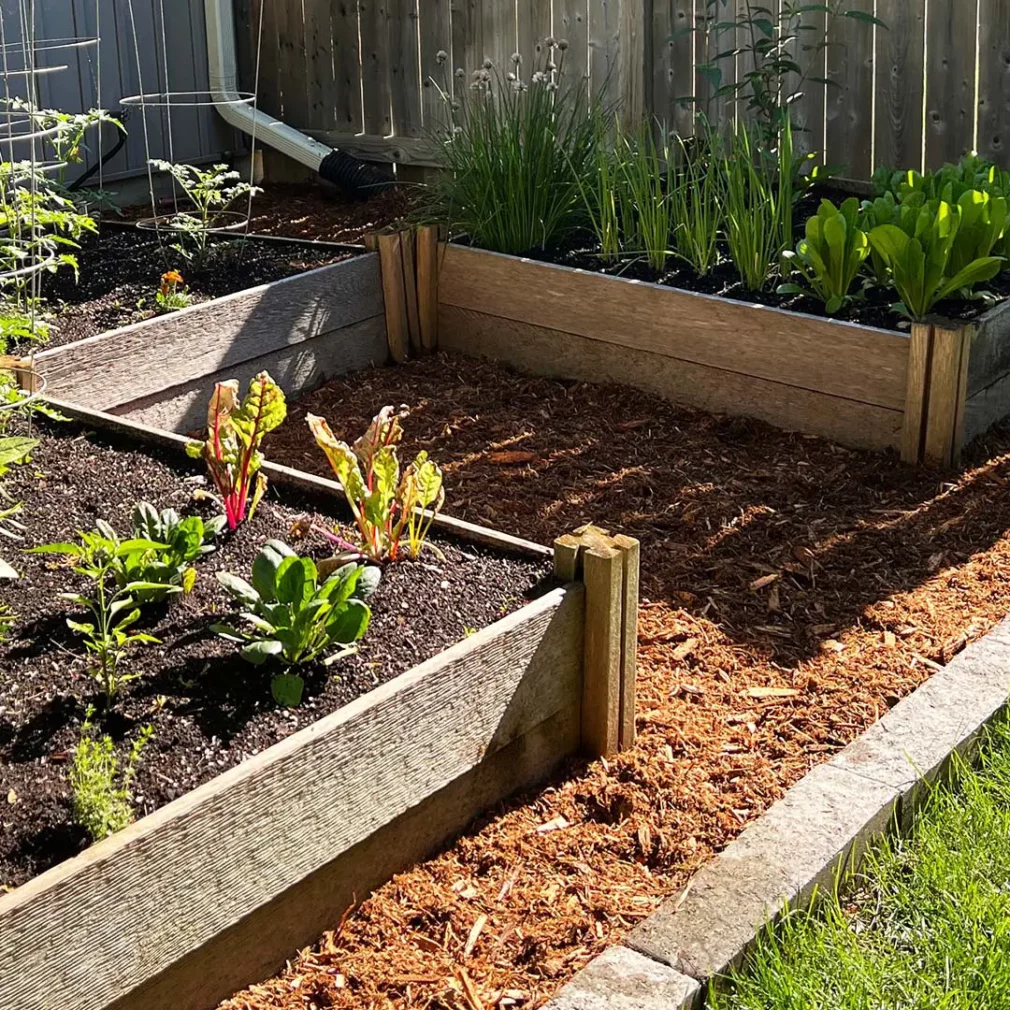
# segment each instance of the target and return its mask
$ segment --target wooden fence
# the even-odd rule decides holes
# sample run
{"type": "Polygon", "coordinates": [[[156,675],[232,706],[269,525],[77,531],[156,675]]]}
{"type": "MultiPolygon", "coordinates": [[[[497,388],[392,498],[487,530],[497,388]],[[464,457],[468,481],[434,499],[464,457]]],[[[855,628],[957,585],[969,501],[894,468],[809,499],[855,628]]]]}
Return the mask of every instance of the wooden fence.
{"type": "MultiPolygon", "coordinates": [[[[551,34],[568,40],[568,69],[585,75],[594,89],[609,81],[632,105],[682,128],[691,121],[691,99],[717,119],[737,112],[731,99],[708,100],[709,83],[696,71],[713,39],[686,31],[706,9],[701,0],[238,0],[244,85],[252,87],[261,6],[263,14],[259,85],[262,107],[361,154],[383,160],[425,163],[432,158],[429,136],[445,120],[435,81],[442,82],[445,71],[463,68],[467,77],[487,57],[503,65],[514,51],[522,52],[528,72],[535,42],[551,34]],[[437,62],[440,50],[450,54],[447,65],[437,62]]],[[[850,6],[875,15],[888,25],[887,31],[854,19],[836,19],[815,75],[828,77],[833,85],[810,85],[795,109],[807,148],[825,151],[827,163],[845,167],[847,174],[865,179],[881,164],[905,167],[936,166],[974,148],[1010,168],[1010,0],[848,0],[850,6]]],[[[719,0],[719,17],[745,0],[719,0]]],[[[812,14],[814,29],[824,30],[824,14],[812,14]]]]}

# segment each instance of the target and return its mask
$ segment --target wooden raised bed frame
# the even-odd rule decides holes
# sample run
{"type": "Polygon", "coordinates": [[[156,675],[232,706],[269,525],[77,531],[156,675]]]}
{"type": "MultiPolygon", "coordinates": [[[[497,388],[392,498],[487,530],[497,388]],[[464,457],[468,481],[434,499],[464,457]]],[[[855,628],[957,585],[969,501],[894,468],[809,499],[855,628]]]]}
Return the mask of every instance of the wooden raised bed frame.
{"type": "MultiPolygon", "coordinates": [[[[606,753],[633,743],[638,543],[589,527],[558,541],[556,572],[564,585],[42,875],[0,899],[0,989],[10,1010],[202,1010],[277,969],[292,952],[313,940],[374,887],[434,851],[481,813],[515,791],[539,782],[575,752],[606,753]]],[[[185,438],[54,399],[54,406],[92,426],[183,451],[185,438]]],[[[447,517],[437,518],[440,530],[475,542],[543,558],[553,550],[447,517]]],[[[272,482],[343,500],[338,484],[268,462],[264,467],[272,482]]]]}
{"type": "Polygon", "coordinates": [[[820,435],[853,447],[899,450],[904,461],[951,465],[965,444],[1010,411],[1010,303],[996,307],[975,324],[964,325],[938,320],[914,326],[910,334],[878,329],[443,243],[439,245],[438,344],[443,349],[492,358],[535,373],[589,381],[625,383],[710,412],[753,416],[783,428],[820,435]]]}

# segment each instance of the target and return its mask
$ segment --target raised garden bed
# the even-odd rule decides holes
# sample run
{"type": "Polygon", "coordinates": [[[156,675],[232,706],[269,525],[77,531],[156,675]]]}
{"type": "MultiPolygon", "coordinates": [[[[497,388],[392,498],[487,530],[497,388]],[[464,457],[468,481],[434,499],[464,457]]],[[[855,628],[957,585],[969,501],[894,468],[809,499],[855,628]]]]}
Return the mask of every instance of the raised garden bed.
{"type": "MultiPolygon", "coordinates": [[[[130,654],[142,678],[131,685],[100,728],[124,737],[147,721],[156,731],[135,786],[147,817],[31,880],[0,899],[0,992],[20,1008],[202,1008],[273,968],[372,888],[442,843],[481,811],[515,790],[537,781],[578,748],[614,749],[622,742],[621,704],[630,702],[621,685],[634,682],[632,546],[566,540],[554,562],[561,581],[543,583],[552,566],[550,549],[440,516],[435,533],[443,557],[394,570],[374,599],[374,626],[359,655],[308,676],[305,707],[286,713],[269,702],[269,688],[203,625],[230,612],[228,597],[211,589],[213,569],[246,569],[263,539],[285,535],[297,514],[310,512],[331,523],[338,487],[331,482],[267,464],[273,490],[257,515],[197,566],[201,575],[193,595],[154,613],[148,626],[165,644],[130,654]]],[[[50,558],[28,556],[21,581],[3,592],[18,609],[18,625],[5,646],[5,789],[15,816],[4,817],[5,873],[14,884],[73,851],[81,840],[68,828],[62,770],[92,687],[63,627],[64,608],[54,595],[73,585],[73,575],[50,558]]],[[[7,485],[23,500],[24,536],[31,543],[69,537],[103,517],[122,527],[137,495],[146,489],[157,505],[186,509],[201,472],[181,453],[183,438],[57,401],[77,421],[46,429],[32,469],[7,485]]]]}
{"type": "Polygon", "coordinates": [[[1010,411],[1010,314],[1002,304],[972,323],[938,321],[914,326],[909,333],[871,327],[528,259],[505,256],[451,243],[441,245],[438,297],[439,347],[472,355],[485,356],[540,374],[591,381],[619,381],[710,412],[756,417],[779,427],[820,435],[857,448],[898,449],[905,461],[947,465],[958,458],[964,445],[1010,411]]]}

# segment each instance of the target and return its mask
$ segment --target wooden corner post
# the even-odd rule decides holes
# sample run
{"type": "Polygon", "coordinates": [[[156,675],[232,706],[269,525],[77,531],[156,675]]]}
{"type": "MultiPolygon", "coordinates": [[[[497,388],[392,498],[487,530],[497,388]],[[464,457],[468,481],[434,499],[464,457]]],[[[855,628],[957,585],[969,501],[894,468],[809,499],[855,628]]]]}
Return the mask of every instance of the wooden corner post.
{"type": "Polygon", "coordinates": [[[377,241],[380,263],[388,344],[391,356],[396,363],[404,363],[409,357],[409,330],[400,233],[378,234],[377,241]]]}
{"type": "Polygon", "coordinates": [[[427,352],[435,351],[437,345],[438,227],[429,225],[418,228],[416,243],[416,267],[418,308],[421,344],[422,349],[427,352]]]}
{"type": "Polygon", "coordinates": [[[633,747],[635,740],[635,680],[637,667],[638,601],[640,550],[638,540],[624,536],[611,537],[607,531],[589,524],[555,541],[555,575],[564,582],[583,581],[586,592],[583,693],[581,722],[583,750],[594,756],[604,756],[633,747]]]}

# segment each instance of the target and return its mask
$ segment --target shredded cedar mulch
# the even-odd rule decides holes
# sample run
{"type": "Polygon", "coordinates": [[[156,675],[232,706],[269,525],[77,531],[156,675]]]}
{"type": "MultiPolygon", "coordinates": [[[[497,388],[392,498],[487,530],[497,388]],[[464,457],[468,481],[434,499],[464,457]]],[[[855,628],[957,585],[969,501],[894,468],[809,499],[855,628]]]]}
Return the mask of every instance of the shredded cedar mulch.
{"type": "Polygon", "coordinates": [[[749,421],[719,418],[679,408],[635,390],[522,377],[496,365],[441,356],[398,368],[378,369],[329,384],[303,400],[267,449],[272,459],[322,472],[314,453],[307,453],[301,421],[307,409],[328,416],[335,429],[354,437],[383,403],[410,403],[406,451],[423,446],[446,466],[451,513],[545,542],[589,520],[642,539],[643,586],[637,747],[611,760],[572,764],[550,783],[485,817],[445,852],[378,889],[279,975],[221,1004],[228,1010],[308,1010],[315,1008],[466,1010],[539,1006],[593,956],[622,937],[816,763],[834,753],[1010,610],[1010,539],[1006,538],[1010,427],[992,433],[962,474],[947,477],[749,421]]]}

